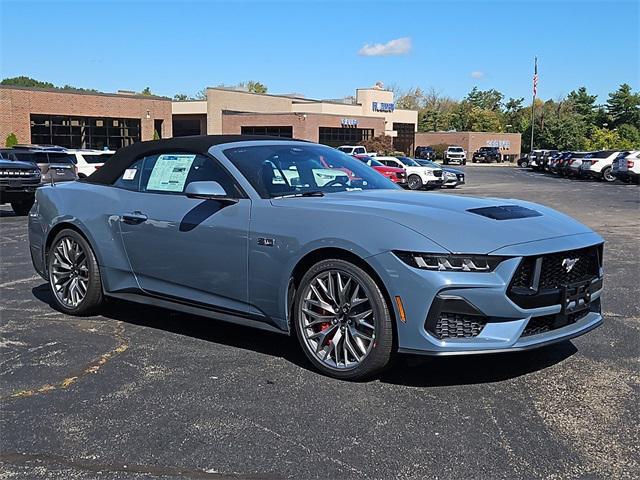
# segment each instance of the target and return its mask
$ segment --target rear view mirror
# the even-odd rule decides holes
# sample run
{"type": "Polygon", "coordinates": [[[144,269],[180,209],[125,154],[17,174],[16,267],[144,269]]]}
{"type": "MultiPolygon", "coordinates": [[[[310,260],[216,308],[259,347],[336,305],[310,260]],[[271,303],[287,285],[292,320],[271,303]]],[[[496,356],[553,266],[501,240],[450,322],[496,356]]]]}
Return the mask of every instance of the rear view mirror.
{"type": "Polygon", "coordinates": [[[223,188],[218,182],[212,181],[196,181],[188,184],[185,190],[185,193],[188,198],[222,201],[228,203],[236,203],[239,201],[234,198],[230,198],[223,188]]]}

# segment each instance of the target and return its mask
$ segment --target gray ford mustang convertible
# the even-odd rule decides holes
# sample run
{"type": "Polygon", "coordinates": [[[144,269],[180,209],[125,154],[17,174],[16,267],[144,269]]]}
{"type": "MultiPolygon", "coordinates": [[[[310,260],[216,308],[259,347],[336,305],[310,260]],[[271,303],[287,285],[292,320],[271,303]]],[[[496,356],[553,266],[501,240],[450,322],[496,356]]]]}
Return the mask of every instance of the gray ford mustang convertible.
{"type": "Polygon", "coordinates": [[[138,143],[117,152],[100,170],[84,180],[39,188],[29,218],[30,249],[35,269],[49,282],[57,307],[68,314],[81,315],[96,311],[106,296],[141,302],[296,336],[309,361],[323,373],[343,379],[359,379],[372,376],[386,365],[394,351],[434,355],[471,354],[523,350],[569,339],[597,327],[602,322],[601,309],[603,239],[581,223],[544,206],[513,200],[405,192],[370,167],[334,149],[311,143],[280,138],[236,136],[197,136],[138,143]]]}

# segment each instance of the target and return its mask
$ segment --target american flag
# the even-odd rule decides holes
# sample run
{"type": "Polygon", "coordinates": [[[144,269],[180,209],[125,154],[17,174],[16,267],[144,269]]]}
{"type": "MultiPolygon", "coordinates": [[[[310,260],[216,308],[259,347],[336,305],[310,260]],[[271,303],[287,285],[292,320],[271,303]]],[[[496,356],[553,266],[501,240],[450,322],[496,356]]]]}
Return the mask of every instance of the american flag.
{"type": "Polygon", "coordinates": [[[537,93],[538,73],[537,70],[537,57],[535,57],[534,66],[533,86],[533,95],[535,96],[537,93]]]}

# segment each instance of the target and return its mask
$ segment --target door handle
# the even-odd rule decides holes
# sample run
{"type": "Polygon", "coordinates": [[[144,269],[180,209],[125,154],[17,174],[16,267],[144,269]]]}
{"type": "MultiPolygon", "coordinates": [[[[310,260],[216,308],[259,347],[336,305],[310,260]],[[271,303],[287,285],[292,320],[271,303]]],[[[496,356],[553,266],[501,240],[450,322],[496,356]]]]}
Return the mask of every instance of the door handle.
{"type": "Polygon", "coordinates": [[[135,225],[140,224],[144,222],[149,218],[144,214],[136,210],[135,212],[123,214],[121,218],[124,223],[135,225]]]}

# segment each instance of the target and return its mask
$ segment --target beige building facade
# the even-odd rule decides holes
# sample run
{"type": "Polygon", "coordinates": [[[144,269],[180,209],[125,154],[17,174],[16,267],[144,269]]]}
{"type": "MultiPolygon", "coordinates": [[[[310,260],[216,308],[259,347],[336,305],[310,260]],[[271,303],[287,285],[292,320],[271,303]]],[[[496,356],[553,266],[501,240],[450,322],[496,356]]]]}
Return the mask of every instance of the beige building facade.
{"type": "Polygon", "coordinates": [[[395,148],[409,153],[413,150],[418,121],[418,111],[395,109],[393,92],[377,87],[357,90],[354,98],[342,101],[310,99],[295,95],[281,95],[259,94],[223,88],[207,88],[207,101],[195,101],[173,102],[173,128],[175,136],[201,134],[258,134],[284,136],[312,141],[334,146],[357,143],[376,136],[385,135],[392,137],[395,148]]]}

